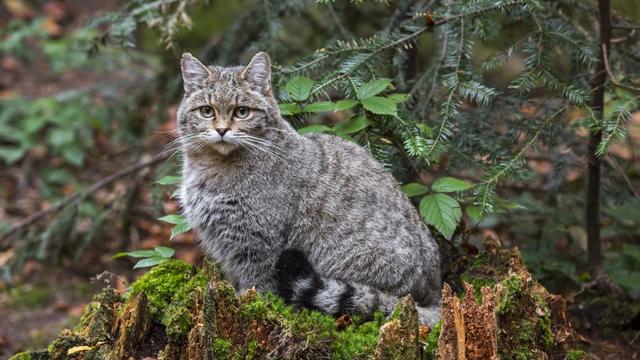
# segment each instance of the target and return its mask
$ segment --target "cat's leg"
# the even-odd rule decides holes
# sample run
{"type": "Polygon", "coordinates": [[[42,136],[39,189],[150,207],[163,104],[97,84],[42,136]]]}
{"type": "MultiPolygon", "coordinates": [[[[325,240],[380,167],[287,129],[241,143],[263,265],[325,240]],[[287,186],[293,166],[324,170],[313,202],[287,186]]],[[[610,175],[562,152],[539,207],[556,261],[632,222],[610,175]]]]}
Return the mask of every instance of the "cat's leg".
{"type": "MultiPolygon", "coordinates": [[[[367,319],[371,318],[376,310],[380,310],[385,316],[389,316],[400,300],[398,296],[392,295],[366,285],[354,282],[349,282],[323,277],[317,274],[302,252],[297,250],[287,249],[280,256],[276,265],[277,292],[289,303],[295,306],[319,310],[335,316],[343,314],[358,314],[367,319]]],[[[439,303],[435,302],[431,304],[419,304],[417,308],[421,322],[433,327],[439,318],[439,303]]]]}

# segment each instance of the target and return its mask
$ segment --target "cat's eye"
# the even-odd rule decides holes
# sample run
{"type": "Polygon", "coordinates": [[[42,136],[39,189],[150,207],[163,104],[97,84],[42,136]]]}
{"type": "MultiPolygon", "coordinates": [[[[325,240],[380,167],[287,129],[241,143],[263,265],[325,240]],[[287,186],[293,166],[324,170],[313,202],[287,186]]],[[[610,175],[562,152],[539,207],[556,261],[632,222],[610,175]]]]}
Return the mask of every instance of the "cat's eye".
{"type": "Polygon", "coordinates": [[[201,115],[206,118],[210,118],[214,117],[215,113],[213,108],[209,106],[203,106],[199,108],[199,110],[201,115]]]}
{"type": "Polygon", "coordinates": [[[234,115],[236,118],[243,119],[248,117],[250,113],[250,109],[246,107],[239,107],[234,110],[234,115]]]}

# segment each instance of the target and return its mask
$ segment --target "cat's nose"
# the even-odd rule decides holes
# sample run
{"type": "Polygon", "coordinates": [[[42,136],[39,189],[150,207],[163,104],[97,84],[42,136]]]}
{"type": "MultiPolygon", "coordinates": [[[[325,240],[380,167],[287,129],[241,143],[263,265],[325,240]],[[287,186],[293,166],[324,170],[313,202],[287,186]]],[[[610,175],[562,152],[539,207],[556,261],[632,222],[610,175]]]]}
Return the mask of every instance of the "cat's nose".
{"type": "Polygon", "coordinates": [[[219,133],[221,137],[223,137],[225,133],[229,131],[231,129],[227,128],[216,128],[215,130],[219,133]]]}

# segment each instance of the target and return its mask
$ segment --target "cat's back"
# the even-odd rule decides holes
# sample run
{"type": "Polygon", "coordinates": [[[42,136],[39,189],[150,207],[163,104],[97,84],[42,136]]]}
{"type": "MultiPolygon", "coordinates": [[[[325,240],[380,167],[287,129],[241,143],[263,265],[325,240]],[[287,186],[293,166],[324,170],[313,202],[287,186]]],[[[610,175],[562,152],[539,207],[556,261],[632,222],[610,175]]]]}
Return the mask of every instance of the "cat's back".
{"type": "Polygon", "coordinates": [[[317,190],[310,195],[310,202],[316,202],[311,207],[319,208],[325,216],[335,217],[341,224],[348,220],[356,221],[362,226],[373,226],[386,233],[399,228],[410,228],[410,232],[419,237],[430,237],[422,221],[407,197],[401,191],[399,185],[392,175],[362,146],[333,135],[313,133],[304,136],[304,141],[312,145],[306,146],[308,153],[303,155],[315,158],[319,163],[317,190]]]}

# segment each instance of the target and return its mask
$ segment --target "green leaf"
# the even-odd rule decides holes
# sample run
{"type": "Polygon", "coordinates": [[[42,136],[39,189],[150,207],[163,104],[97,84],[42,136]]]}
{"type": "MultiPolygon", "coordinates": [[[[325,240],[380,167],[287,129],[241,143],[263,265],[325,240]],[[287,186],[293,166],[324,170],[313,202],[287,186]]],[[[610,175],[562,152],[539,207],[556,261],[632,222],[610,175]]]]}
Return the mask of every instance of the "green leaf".
{"type": "Polygon", "coordinates": [[[48,139],[49,143],[55,147],[59,147],[73,142],[75,137],[73,129],[54,128],[48,132],[48,139]]]}
{"type": "Polygon", "coordinates": [[[401,189],[408,197],[412,197],[422,195],[427,193],[428,192],[428,188],[424,185],[419,183],[409,183],[402,186],[401,189]]]}
{"type": "Polygon", "coordinates": [[[153,250],[137,250],[139,251],[125,252],[120,252],[114,255],[112,258],[130,257],[139,258],[146,258],[158,256],[158,254],[153,250]]]}
{"type": "Polygon", "coordinates": [[[154,250],[157,254],[158,255],[163,258],[171,258],[175,253],[175,249],[167,247],[161,246],[157,247],[154,250]]]}
{"type": "Polygon", "coordinates": [[[308,112],[333,112],[335,109],[335,105],[333,102],[327,101],[323,101],[321,102],[317,102],[306,105],[303,109],[303,111],[308,112]]]}
{"type": "Polygon", "coordinates": [[[327,126],[319,124],[315,124],[317,125],[312,125],[298,129],[298,134],[303,135],[309,133],[329,133],[333,132],[333,129],[327,126]]]}
{"type": "Polygon", "coordinates": [[[447,192],[458,192],[466,190],[472,187],[473,185],[466,181],[451,177],[441,177],[435,181],[432,185],[432,190],[436,192],[446,193],[447,192]]]}
{"type": "Polygon", "coordinates": [[[62,151],[62,156],[67,162],[71,164],[79,167],[79,166],[83,165],[85,156],[84,151],[78,146],[66,146],[62,151]]]}
{"type": "Polygon", "coordinates": [[[152,258],[147,258],[139,261],[135,264],[133,268],[136,269],[143,268],[152,267],[161,263],[167,260],[167,259],[160,257],[150,257],[152,258]]]}
{"type": "Polygon", "coordinates": [[[294,103],[283,103],[285,104],[280,104],[278,105],[281,113],[281,115],[293,115],[297,114],[301,112],[300,106],[298,104],[294,103]]]}
{"type": "Polygon", "coordinates": [[[358,89],[356,94],[357,98],[361,100],[369,98],[374,96],[380,93],[386,89],[392,82],[388,79],[380,79],[378,80],[374,80],[364,84],[358,89]]]}
{"type": "Polygon", "coordinates": [[[314,84],[314,81],[306,77],[300,76],[296,76],[288,81],[285,86],[285,90],[291,99],[295,101],[303,101],[307,100],[310,95],[311,90],[314,84]]]}
{"type": "Polygon", "coordinates": [[[172,228],[171,233],[171,239],[172,239],[177,235],[184,233],[185,233],[191,230],[191,226],[188,222],[184,222],[186,223],[178,224],[172,228]]]}
{"type": "Polygon", "coordinates": [[[335,106],[335,110],[336,112],[346,110],[351,108],[357,105],[358,101],[350,99],[346,99],[336,102],[335,106]]]}
{"type": "Polygon", "coordinates": [[[419,210],[421,215],[427,223],[433,226],[448,239],[450,239],[454,232],[462,215],[460,205],[456,199],[444,194],[432,194],[424,197],[420,203],[419,210]]]}
{"type": "Polygon", "coordinates": [[[361,101],[365,109],[375,114],[386,115],[397,115],[397,110],[396,103],[386,98],[382,97],[375,96],[363,99],[361,101]]]}
{"type": "Polygon", "coordinates": [[[394,102],[395,103],[402,103],[406,101],[409,97],[409,94],[401,93],[396,93],[389,95],[387,98],[394,102]]]}
{"type": "Polygon", "coordinates": [[[26,152],[26,149],[22,148],[15,148],[3,147],[5,148],[0,148],[0,158],[4,159],[7,164],[11,165],[19,160],[23,157],[26,152]]]}
{"type": "Polygon", "coordinates": [[[472,205],[467,207],[466,207],[465,211],[466,213],[471,219],[475,221],[479,221],[481,220],[483,216],[482,211],[482,206],[472,205]]]}
{"type": "Polygon", "coordinates": [[[183,224],[187,222],[186,218],[180,215],[174,214],[170,214],[172,215],[167,215],[160,218],[158,220],[172,224],[183,224]]]}
{"type": "Polygon", "coordinates": [[[364,116],[357,116],[340,122],[336,123],[333,128],[337,133],[350,134],[355,133],[364,129],[372,123],[364,116]]]}
{"type": "Polygon", "coordinates": [[[155,183],[162,185],[171,185],[180,183],[182,181],[182,177],[180,176],[164,176],[156,181],[155,183]]]}

